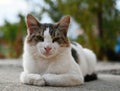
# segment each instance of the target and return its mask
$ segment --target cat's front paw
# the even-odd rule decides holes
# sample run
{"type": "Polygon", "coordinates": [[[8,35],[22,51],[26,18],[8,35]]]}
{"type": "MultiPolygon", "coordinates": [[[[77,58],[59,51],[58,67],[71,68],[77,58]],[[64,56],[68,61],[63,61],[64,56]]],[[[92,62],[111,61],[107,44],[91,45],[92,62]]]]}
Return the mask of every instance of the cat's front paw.
{"type": "Polygon", "coordinates": [[[35,78],[33,79],[31,79],[31,83],[34,85],[40,86],[44,86],[45,84],[45,83],[44,79],[40,76],[35,76],[35,78]],[[33,81],[32,82],[32,80],[33,80],[33,81]]]}
{"type": "Polygon", "coordinates": [[[53,82],[50,80],[54,79],[53,75],[51,74],[45,74],[41,77],[43,77],[45,81],[45,85],[51,85],[49,84],[53,82]]]}
{"type": "Polygon", "coordinates": [[[46,80],[51,78],[53,75],[51,74],[44,74],[42,77],[46,80]]]}
{"type": "Polygon", "coordinates": [[[40,86],[44,86],[45,85],[45,81],[44,80],[41,76],[42,75],[36,74],[30,74],[22,72],[20,78],[21,82],[25,84],[33,85],[40,86]]]}

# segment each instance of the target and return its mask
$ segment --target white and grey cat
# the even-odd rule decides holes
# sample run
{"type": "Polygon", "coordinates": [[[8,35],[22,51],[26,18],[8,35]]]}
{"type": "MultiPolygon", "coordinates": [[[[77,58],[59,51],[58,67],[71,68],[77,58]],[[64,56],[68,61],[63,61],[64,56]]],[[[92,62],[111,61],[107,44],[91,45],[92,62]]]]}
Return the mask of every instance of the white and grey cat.
{"type": "Polygon", "coordinates": [[[54,24],[44,23],[45,24],[39,23],[39,22],[36,18],[29,14],[28,14],[26,18],[27,29],[27,33],[28,33],[25,39],[24,45],[23,62],[23,66],[24,70],[21,74],[20,79],[21,82],[27,84],[42,86],[46,85],[53,86],[71,86],[80,85],[84,83],[86,81],[94,80],[98,78],[97,77],[95,73],[96,60],[96,56],[95,55],[91,50],[83,48],[81,45],[75,42],[70,42],[67,36],[68,29],[70,21],[70,16],[67,16],[63,18],[58,22],[54,24]]]}

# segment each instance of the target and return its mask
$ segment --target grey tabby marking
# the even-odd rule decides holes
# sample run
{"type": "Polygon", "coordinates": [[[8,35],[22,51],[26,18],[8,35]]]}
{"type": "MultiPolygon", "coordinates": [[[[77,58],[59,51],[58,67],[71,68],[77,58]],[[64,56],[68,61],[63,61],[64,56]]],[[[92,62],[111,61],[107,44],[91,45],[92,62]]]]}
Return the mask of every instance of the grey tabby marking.
{"type": "Polygon", "coordinates": [[[63,31],[62,32],[60,27],[59,29],[59,26],[53,24],[49,24],[45,23],[46,24],[39,24],[31,28],[33,32],[29,35],[27,37],[28,43],[32,44],[33,45],[37,44],[39,42],[43,42],[44,40],[44,36],[43,38],[44,34],[43,36],[45,30],[47,30],[45,29],[49,27],[50,31],[49,29],[49,32],[52,38],[53,42],[58,42],[59,43],[61,47],[68,47],[69,45],[69,41],[67,37],[67,35],[66,37],[63,31]]]}

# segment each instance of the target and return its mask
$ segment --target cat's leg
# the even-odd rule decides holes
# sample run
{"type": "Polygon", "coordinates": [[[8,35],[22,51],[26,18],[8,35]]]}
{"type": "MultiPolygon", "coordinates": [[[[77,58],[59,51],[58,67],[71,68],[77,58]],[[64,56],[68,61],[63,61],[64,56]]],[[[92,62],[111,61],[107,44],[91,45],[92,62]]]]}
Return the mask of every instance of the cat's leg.
{"type": "Polygon", "coordinates": [[[45,85],[45,81],[44,80],[40,74],[31,74],[24,72],[22,72],[20,76],[20,81],[25,84],[34,85],[41,86],[45,85]]]}
{"type": "Polygon", "coordinates": [[[55,86],[73,86],[80,85],[84,83],[83,77],[79,75],[69,74],[63,74],[59,75],[55,74],[44,74],[43,77],[45,79],[45,83],[46,85],[55,86]]]}

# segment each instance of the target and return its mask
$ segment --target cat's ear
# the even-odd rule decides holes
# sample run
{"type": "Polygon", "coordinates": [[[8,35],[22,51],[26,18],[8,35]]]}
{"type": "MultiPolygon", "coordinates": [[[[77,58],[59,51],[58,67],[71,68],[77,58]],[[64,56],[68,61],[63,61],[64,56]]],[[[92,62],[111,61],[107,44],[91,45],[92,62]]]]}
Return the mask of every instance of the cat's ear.
{"type": "Polygon", "coordinates": [[[35,17],[30,14],[29,13],[26,17],[26,21],[27,29],[28,33],[32,33],[34,29],[35,26],[39,26],[40,23],[39,22],[35,17]]]}
{"type": "Polygon", "coordinates": [[[65,35],[66,37],[68,29],[70,22],[70,16],[66,16],[64,17],[57,23],[56,24],[61,32],[62,30],[65,35]]]}

